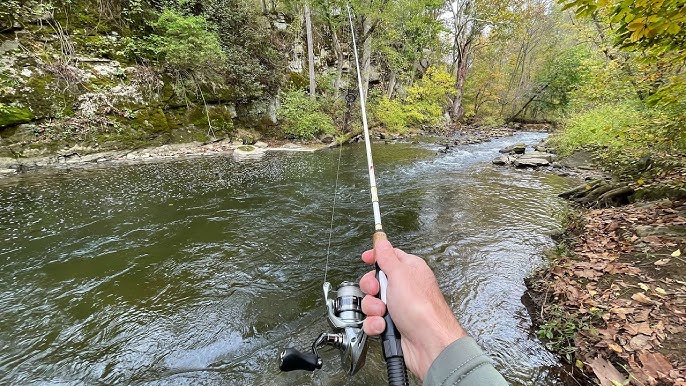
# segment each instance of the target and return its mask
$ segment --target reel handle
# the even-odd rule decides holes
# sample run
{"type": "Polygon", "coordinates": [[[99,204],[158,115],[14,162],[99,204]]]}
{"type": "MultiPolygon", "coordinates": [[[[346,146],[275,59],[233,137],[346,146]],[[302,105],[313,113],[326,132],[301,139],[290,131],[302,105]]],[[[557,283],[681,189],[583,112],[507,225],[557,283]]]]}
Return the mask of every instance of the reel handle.
{"type": "Polygon", "coordinates": [[[307,352],[303,353],[292,347],[284,349],[280,356],[279,369],[285,372],[299,370],[313,371],[322,367],[322,360],[315,352],[307,352]]]}
{"type": "MultiPolygon", "coordinates": [[[[387,368],[389,386],[409,386],[409,380],[402,350],[401,343],[401,335],[387,310],[384,319],[386,323],[386,327],[381,335],[382,349],[387,368]]],[[[376,273],[376,277],[380,284],[380,290],[377,296],[386,304],[386,293],[387,277],[376,263],[375,265],[376,273]]],[[[373,245],[376,246],[377,242],[387,240],[386,234],[382,231],[376,231],[373,236],[373,245]]]]}

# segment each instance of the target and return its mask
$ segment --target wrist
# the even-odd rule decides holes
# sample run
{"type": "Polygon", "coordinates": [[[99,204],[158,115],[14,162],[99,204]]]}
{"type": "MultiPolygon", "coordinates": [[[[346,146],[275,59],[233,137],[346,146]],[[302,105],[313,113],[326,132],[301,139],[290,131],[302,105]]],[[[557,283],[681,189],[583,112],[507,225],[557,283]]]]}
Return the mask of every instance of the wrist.
{"type": "Polygon", "coordinates": [[[428,321],[424,336],[420,344],[422,355],[422,359],[418,365],[418,377],[423,380],[430,367],[436,358],[451,344],[461,338],[467,336],[467,332],[463,329],[450,310],[446,309],[428,321]]]}

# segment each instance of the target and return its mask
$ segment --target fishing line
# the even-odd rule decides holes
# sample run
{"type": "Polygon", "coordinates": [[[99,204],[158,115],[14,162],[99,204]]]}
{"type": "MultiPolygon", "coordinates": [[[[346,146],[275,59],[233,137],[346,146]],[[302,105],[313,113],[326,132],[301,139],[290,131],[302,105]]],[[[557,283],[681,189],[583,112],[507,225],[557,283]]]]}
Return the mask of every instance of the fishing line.
{"type": "Polygon", "coordinates": [[[342,142],[339,146],[339,150],[336,170],[336,174],[331,215],[329,233],[326,257],[324,276],[323,282],[326,283],[327,282],[327,278],[329,262],[331,242],[332,241],[333,227],[335,212],[337,195],[338,191],[338,184],[339,180],[341,159],[342,151],[342,142]]]}

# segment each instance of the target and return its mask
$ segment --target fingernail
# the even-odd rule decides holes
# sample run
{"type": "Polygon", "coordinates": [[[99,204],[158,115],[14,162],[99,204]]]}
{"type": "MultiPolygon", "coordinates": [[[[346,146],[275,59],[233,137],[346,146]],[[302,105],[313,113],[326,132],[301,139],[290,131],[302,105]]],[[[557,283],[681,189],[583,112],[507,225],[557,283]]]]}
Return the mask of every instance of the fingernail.
{"type": "Polygon", "coordinates": [[[382,333],[385,327],[385,322],[382,320],[384,319],[375,319],[373,322],[373,327],[375,331],[380,334],[381,333],[382,333]]]}

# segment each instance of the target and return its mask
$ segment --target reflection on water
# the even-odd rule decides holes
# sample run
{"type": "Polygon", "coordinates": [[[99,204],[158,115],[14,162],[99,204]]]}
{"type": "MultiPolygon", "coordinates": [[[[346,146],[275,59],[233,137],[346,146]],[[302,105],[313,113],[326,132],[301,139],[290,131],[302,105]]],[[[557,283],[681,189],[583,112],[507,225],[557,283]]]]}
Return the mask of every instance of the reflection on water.
{"type": "MultiPolygon", "coordinates": [[[[377,341],[373,341],[366,367],[353,378],[345,377],[333,352],[326,354],[324,368],[316,373],[278,373],[276,355],[288,343],[307,348],[315,336],[326,329],[321,293],[338,149],[315,153],[269,153],[255,160],[218,157],[67,172],[42,172],[0,181],[0,384],[65,384],[348,385],[382,385],[385,371],[377,341]]],[[[396,246],[425,257],[437,273],[440,284],[460,320],[494,358],[498,367],[513,384],[560,384],[551,369],[557,362],[530,333],[530,320],[520,300],[524,290],[523,279],[541,260],[542,251],[552,244],[548,234],[559,226],[555,213],[564,205],[552,194],[566,188],[570,182],[544,172],[518,171],[490,165],[499,148],[517,142],[537,142],[541,134],[524,134],[483,144],[464,146],[437,157],[429,145],[375,145],[374,152],[385,229],[396,246]]],[[[373,228],[363,147],[343,148],[329,279],[334,283],[358,278],[367,270],[358,257],[369,246],[373,228]]]]}

